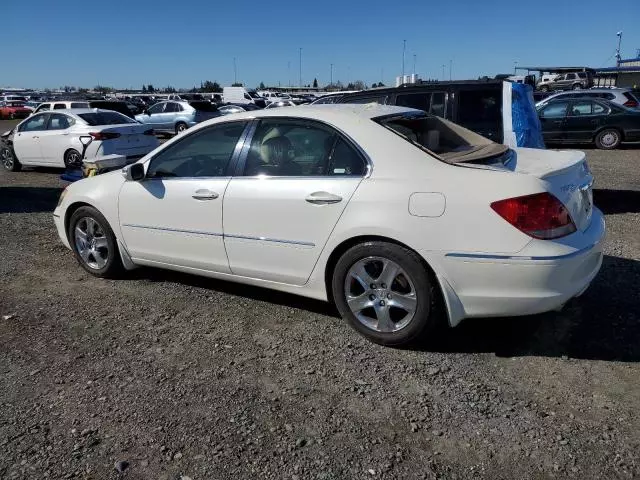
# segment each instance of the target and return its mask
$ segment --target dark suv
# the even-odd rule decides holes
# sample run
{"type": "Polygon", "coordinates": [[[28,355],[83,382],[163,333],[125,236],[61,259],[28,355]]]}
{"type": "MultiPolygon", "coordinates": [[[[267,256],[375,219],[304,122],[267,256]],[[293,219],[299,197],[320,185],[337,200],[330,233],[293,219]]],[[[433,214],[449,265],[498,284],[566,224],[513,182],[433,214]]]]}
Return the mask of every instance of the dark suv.
{"type": "Polygon", "coordinates": [[[588,72],[570,72],[566,73],[560,74],[550,81],[539,84],[538,88],[542,91],[552,91],[578,89],[585,89],[593,87],[593,76],[588,72]]]}

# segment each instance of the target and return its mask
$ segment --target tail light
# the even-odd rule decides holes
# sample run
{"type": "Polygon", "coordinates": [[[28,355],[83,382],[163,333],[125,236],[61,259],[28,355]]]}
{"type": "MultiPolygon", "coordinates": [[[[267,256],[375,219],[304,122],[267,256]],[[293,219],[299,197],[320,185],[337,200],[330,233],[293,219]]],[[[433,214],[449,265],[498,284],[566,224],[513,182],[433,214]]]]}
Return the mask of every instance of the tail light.
{"type": "Polygon", "coordinates": [[[566,207],[552,194],[548,192],[500,200],[492,203],[491,208],[513,226],[531,237],[539,239],[554,239],[568,235],[576,231],[576,227],[566,207]]]}
{"type": "Polygon", "coordinates": [[[149,130],[144,131],[144,135],[151,136],[153,136],[155,134],[153,129],[149,129],[149,130]]]}
{"type": "Polygon", "coordinates": [[[627,107],[635,108],[639,105],[637,101],[635,100],[627,100],[623,105],[627,107]]]}
{"type": "Polygon", "coordinates": [[[115,132],[90,132],[89,135],[95,140],[107,140],[119,138],[122,134],[115,132]]]}

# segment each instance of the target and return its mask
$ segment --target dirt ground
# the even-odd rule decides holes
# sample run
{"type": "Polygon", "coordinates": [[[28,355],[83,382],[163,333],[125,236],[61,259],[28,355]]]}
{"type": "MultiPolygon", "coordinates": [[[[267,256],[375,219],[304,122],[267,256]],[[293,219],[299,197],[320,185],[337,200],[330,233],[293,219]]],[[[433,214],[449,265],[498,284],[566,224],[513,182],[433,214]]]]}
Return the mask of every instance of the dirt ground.
{"type": "Polygon", "coordinates": [[[587,292],[560,312],[530,317],[473,320],[415,348],[403,350],[372,345],[346,326],[330,305],[293,296],[176,273],[143,268],[121,281],[98,280],[85,273],[57,238],[51,215],[63,184],[58,178],[60,171],[41,169],[0,175],[0,479],[42,479],[365,479],[562,478],[591,479],[640,478],[640,148],[628,148],[615,152],[587,151],[596,180],[595,202],[606,214],[608,229],[603,269],[587,292]]]}

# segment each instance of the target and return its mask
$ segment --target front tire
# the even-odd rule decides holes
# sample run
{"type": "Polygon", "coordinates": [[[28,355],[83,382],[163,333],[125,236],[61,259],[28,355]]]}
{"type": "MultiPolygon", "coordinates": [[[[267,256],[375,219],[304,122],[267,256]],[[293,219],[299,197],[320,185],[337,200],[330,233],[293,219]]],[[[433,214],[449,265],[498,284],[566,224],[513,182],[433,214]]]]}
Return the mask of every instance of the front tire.
{"type": "Polygon", "coordinates": [[[621,134],[618,130],[614,129],[605,129],[598,133],[595,138],[595,141],[597,148],[605,150],[612,150],[618,148],[622,140],[621,134]]]}
{"type": "Polygon", "coordinates": [[[4,144],[0,149],[0,160],[4,168],[9,171],[14,172],[20,171],[22,167],[21,163],[18,160],[12,148],[4,144]]]}
{"type": "Polygon", "coordinates": [[[185,131],[188,127],[188,126],[186,123],[182,122],[178,122],[175,126],[175,131],[176,135],[177,135],[185,131]]]}
{"type": "Polygon", "coordinates": [[[95,208],[87,206],[78,208],[72,215],[67,232],[68,238],[78,262],[90,274],[100,278],[116,278],[122,273],[123,268],[115,236],[105,217],[95,208]]]}
{"type": "Polygon", "coordinates": [[[545,85],[546,86],[542,86],[538,89],[542,92],[548,92],[550,91],[549,87],[545,85]]]}
{"type": "Polygon", "coordinates": [[[82,156],[78,151],[74,149],[70,149],[65,152],[64,157],[64,163],[66,168],[78,168],[82,166],[82,156]]]}
{"type": "Polygon", "coordinates": [[[582,85],[580,84],[574,84],[572,88],[574,90],[578,90],[582,89],[582,85]]]}
{"type": "Polygon", "coordinates": [[[384,345],[397,346],[409,344],[436,327],[434,308],[436,294],[431,276],[418,255],[413,251],[395,244],[378,241],[372,241],[356,245],[346,251],[338,261],[333,272],[332,289],[334,301],[341,315],[354,329],[373,342],[384,345]]]}

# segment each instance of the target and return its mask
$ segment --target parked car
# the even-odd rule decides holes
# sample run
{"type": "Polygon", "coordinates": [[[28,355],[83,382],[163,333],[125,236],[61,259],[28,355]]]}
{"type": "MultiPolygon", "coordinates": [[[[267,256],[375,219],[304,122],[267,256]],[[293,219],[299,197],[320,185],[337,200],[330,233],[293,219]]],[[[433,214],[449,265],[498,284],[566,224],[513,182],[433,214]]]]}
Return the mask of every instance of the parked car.
{"type": "Polygon", "coordinates": [[[260,108],[255,105],[251,104],[234,104],[228,103],[230,104],[224,104],[217,107],[221,114],[225,115],[234,113],[238,113],[248,111],[260,110],[260,108]]]}
{"type": "Polygon", "coordinates": [[[568,73],[564,73],[547,78],[546,81],[541,81],[538,85],[538,89],[542,91],[587,89],[593,86],[593,76],[588,72],[570,72],[568,73]]]}
{"type": "Polygon", "coordinates": [[[19,124],[12,130],[3,135],[3,147],[0,155],[5,169],[16,172],[23,166],[37,166],[68,167],[77,166],[81,163],[83,149],[80,136],[93,137],[86,151],[86,158],[113,154],[122,155],[130,159],[141,158],[160,144],[152,130],[117,112],[97,109],[71,109],[52,112],[42,112],[33,115],[19,124]]]}
{"type": "Polygon", "coordinates": [[[135,119],[135,115],[129,107],[127,102],[122,101],[106,100],[94,100],[88,102],[89,108],[97,108],[99,109],[115,111],[133,119],[135,119]]]}
{"type": "Polygon", "coordinates": [[[86,101],[55,101],[49,102],[42,103],[34,110],[34,114],[50,110],[68,109],[89,108],[89,103],[86,101]]]}
{"type": "Polygon", "coordinates": [[[340,99],[345,95],[341,93],[333,93],[331,94],[327,94],[320,97],[311,102],[312,105],[326,104],[330,104],[339,103],[340,99]]]}
{"type": "Polygon", "coordinates": [[[419,109],[447,119],[494,141],[512,146],[526,146],[539,147],[541,142],[538,125],[530,125],[529,130],[538,132],[537,139],[535,135],[531,136],[528,142],[518,144],[513,119],[513,104],[518,105],[535,119],[535,105],[531,96],[515,93],[520,90],[530,90],[529,87],[506,81],[488,79],[479,81],[473,80],[414,84],[393,88],[374,89],[343,95],[336,99],[336,103],[376,103],[403,106],[419,109]]]}
{"type": "Polygon", "coordinates": [[[0,104],[0,119],[16,119],[25,118],[29,116],[32,112],[31,108],[27,107],[23,101],[2,101],[0,104]]]}
{"type": "Polygon", "coordinates": [[[265,99],[258,95],[256,91],[247,89],[244,87],[223,87],[223,101],[226,103],[247,104],[254,104],[259,107],[263,108],[267,105],[265,99]]]}
{"type": "Polygon", "coordinates": [[[221,115],[217,108],[208,101],[193,102],[179,101],[168,101],[155,104],[143,113],[135,116],[137,121],[153,128],[156,133],[173,133],[178,134],[202,121],[221,115]]]}
{"type": "Polygon", "coordinates": [[[618,148],[621,142],[629,142],[640,141],[640,111],[621,106],[615,103],[599,98],[590,98],[568,99],[561,98],[550,101],[538,108],[538,114],[541,121],[545,143],[553,144],[562,143],[586,143],[595,144],[598,148],[608,150],[618,148]]]}
{"type": "Polygon", "coordinates": [[[540,100],[536,105],[536,109],[555,99],[561,99],[596,98],[601,98],[626,107],[634,108],[638,108],[640,104],[639,100],[634,94],[631,88],[592,88],[588,90],[570,91],[556,93],[540,100]]]}
{"type": "Polygon", "coordinates": [[[346,321],[372,341],[388,345],[403,345],[429,332],[435,334],[440,307],[453,327],[466,317],[527,315],[556,309],[585,290],[600,269],[605,226],[602,213],[592,205],[592,177],[582,152],[526,149],[512,150],[441,118],[404,107],[373,105],[336,105],[331,107],[302,106],[284,111],[263,109],[208,121],[171,140],[118,174],[99,175],[74,183],[65,190],[53,215],[58,234],[86,271],[98,277],[110,277],[142,265],[173,269],[333,301],[346,321]]]}
{"type": "Polygon", "coordinates": [[[275,108],[291,106],[296,106],[295,102],[291,100],[276,100],[278,101],[273,101],[266,106],[267,109],[275,108]]]}

